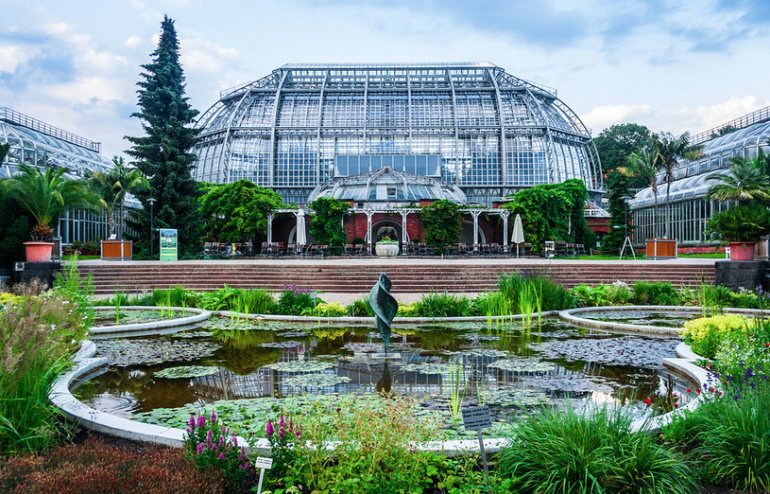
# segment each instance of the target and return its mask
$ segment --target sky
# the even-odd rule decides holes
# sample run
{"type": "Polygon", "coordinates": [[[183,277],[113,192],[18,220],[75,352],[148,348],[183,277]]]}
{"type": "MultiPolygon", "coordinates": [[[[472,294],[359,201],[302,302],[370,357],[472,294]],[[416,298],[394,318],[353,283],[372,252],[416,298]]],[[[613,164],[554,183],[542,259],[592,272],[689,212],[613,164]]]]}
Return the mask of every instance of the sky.
{"type": "Polygon", "coordinates": [[[102,144],[104,156],[122,155],[128,147],[124,135],[142,135],[141,122],[130,115],[137,111],[136,85],[142,64],[150,62],[164,13],[175,20],[190,103],[202,113],[218,100],[219,91],[260,78],[286,63],[443,62],[490,61],[517,77],[558,89],[558,97],[576,112],[595,136],[613,123],[636,122],[658,131],[698,133],[770,104],[770,28],[770,0],[563,0],[541,1],[501,0],[285,0],[281,1],[175,0],[3,0],[0,34],[0,104],[102,144]]]}

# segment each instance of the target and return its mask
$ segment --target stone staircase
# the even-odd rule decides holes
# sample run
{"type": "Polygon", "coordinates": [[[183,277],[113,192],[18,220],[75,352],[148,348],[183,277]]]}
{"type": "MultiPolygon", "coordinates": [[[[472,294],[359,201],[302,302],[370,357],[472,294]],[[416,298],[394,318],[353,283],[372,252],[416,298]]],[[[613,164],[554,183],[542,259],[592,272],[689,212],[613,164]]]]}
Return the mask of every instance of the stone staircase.
{"type": "Polygon", "coordinates": [[[439,291],[462,292],[480,292],[495,289],[501,275],[507,273],[535,273],[544,275],[567,287],[583,283],[591,285],[611,283],[619,280],[631,284],[636,281],[669,281],[678,286],[696,286],[703,283],[714,284],[714,263],[693,263],[654,261],[635,263],[582,262],[566,261],[535,262],[502,260],[494,261],[486,259],[475,262],[446,260],[421,262],[413,259],[402,261],[379,261],[373,259],[368,262],[347,262],[343,260],[293,261],[242,261],[228,262],[192,261],[173,263],[144,262],[108,263],[81,263],[80,270],[84,276],[92,273],[96,294],[107,295],[117,292],[134,293],[179,285],[189,289],[202,291],[220,288],[224,285],[243,288],[262,288],[272,291],[280,291],[290,286],[297,286],[325,292],[346,293],[367,293],[382,271],[390,277],[394,291],[408,293],[439,291]]]}

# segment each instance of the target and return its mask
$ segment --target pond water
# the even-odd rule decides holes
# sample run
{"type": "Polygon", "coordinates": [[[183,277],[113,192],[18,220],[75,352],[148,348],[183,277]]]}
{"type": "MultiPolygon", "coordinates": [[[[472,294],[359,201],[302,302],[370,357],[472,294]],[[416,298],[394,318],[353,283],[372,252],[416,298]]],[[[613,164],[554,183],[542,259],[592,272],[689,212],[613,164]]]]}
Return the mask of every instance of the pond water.
{"type": "Polygon", "coordinates": [[[388,356],[383,353],[382,338],[372,329],[318,325],[235,323],[228,320],[217,320],[200,329],[169,336],[97,341],[98,355],[108,357],[112,363],[103,373],[74,390],[78,397],[95,408],[123,416],[180,426],[192,410],[207,405],[259,410],[267,414],[278,407],[302,409],[308,400],[338,400],[342,395],[375,396],[381,391],[412,398],[421,413],[450,414],[452,398],[460,396],[463,405],[488,404],[499,423],[521,414],[528,414],[542,406],[585,406],[589,404],[621,404],[629,407],[636,416],[649,412],[643,401],[650,396],[660,402],[689,385],[662,369],[662,358],[675,356],[676,339],[649,338],[593,332],[547,318],[540,326],[524,329],[513,323],[491,326],[480,324],[395,328],[388,356]]]}

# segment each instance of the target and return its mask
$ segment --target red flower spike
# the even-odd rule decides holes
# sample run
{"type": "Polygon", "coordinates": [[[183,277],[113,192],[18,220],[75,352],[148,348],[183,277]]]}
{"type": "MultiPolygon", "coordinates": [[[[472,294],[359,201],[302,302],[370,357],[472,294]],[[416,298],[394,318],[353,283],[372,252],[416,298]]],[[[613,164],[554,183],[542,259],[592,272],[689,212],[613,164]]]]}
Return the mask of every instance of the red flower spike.
{"type": "Polygon", "coordinates": [[[689,393],[693,392],[692,391],[692,390],[689,386],[687,389],[686,387],[686,392],[689,393]]]}
{"type": "Polygon", "coordinates": [[[649,397],[648,396],[645,400],[645,402],[646,406],[650,406],[652,402],[652,399],[649,397]]]}
{"type": "Polygon", "coordinates": [[[677,408],[679,408],[679,403],[674,403],[674,407],[677,408]]]}

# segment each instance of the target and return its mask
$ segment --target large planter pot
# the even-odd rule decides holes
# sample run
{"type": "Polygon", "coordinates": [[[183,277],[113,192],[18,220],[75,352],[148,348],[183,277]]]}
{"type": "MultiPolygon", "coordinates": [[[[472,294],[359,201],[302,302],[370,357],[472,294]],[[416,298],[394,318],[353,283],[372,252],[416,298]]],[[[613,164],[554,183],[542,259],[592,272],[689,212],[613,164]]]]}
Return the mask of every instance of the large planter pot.
{"type": "Polygon", "coordinates": [[[754,256],[755,242],[730,242],[730,259],[733,261],[754,261],[754,256]]]}
{"type": "Polygon", "coordinates": [[[399,245],[396,243],[387,243],[385,244],[381,243],[377,243],[375,247],[375,252],[378,257],[396,257],[399,252],[399,245]]]}
{"type": "Polygon", "coordinates": [[[101,260],[132,260],[132,242],[123,240],[101,240],[101,260]]]}
{"type": "Polygon", "coordinates": [[[51,242],[38,242],[34,241],[32,242],[24,242],[26,253],[26,258],[27,262],[50,262],[52,257],[52,252],[54,244],[51,242]]]}
{"type": "Polygon", "coordinates": [[[672,259],[677,257],[677,239],[670,239],[654,238],[646,240],[646,255],[647,259],[672,259]]]}

